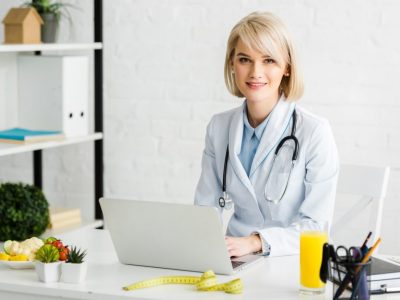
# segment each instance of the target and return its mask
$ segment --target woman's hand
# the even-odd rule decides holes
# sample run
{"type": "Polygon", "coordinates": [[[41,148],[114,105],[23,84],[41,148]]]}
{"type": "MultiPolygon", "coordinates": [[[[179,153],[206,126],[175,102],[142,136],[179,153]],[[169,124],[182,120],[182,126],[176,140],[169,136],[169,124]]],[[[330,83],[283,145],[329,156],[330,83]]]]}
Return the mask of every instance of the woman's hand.
{"type": "Polygon", "coordinates": [[[247,237],[233,237],[227,236],[226,235],[225,240],[230,257],[236,256],[240,256],[260,251],[262,248],[262,243],[260,237],[257,235],[251,235],[247,237]]]}

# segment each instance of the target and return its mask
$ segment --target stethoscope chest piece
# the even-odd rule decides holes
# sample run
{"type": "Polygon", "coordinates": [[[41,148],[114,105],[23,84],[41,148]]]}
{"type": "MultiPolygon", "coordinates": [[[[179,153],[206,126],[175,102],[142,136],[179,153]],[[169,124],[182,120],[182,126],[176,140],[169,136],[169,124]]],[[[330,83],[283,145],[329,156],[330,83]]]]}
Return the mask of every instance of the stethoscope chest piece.
{"type": "Polygon", "coordinates": [[[219,205],[220,207],[228,210],[232,208],[233,204],[233,203],[232,199],[231,199],[226,191],[224,191],[222,196],[219,199],[219,205]]]}
{"type": "MultiPolygon", "coordinates": [[[[299,151],[299,143],[297,138],[295,135],[296,131],[297,115],[295,110],[293,110],[292,117],[292,129],[290,134],[282,139],[278,144],[276,148],[275,153],[270,172],[268,176],[264,192],[264,196],[267,201],[276,204],[280,202],[286,191],[299,151]],[[270,175],[274,173],[274,177],[270,175]],[[278,166],[276,163],[278,160],[278,166]]],[[[229,156],[229,144],[226,150],[223,173],[222,191],[222,195],[218,200],[220,208],[228,209],[232,208],[233,204],[232,200],[229,196],[226,189],[226,183],[227,171],[229,156]]]]}

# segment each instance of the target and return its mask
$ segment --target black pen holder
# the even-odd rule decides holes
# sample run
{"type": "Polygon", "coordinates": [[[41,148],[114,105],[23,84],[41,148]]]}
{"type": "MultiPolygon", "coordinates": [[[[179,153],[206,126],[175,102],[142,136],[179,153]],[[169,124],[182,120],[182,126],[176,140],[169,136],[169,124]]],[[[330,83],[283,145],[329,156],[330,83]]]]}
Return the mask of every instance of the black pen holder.
{"type": "Polygon", "coordinates": [[[334,300],[341,299],[341,300],[348,299],[366,300],[370,299],[370,284],[368,277],[370,273],[371,265],[371,259],[364,263],[358,262],[330,262],[330,271],[329,278],[333,283],[333,296],[332,294],[334,300]]]}

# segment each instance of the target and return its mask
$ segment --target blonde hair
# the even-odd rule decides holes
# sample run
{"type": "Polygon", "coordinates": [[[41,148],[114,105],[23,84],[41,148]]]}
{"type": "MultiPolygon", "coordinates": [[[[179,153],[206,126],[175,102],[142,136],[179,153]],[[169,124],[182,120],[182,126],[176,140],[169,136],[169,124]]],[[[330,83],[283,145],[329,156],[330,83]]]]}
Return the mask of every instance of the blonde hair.
{"type": "Polygon", "coordinates": [[[285,26],[281,20],[273,14],[266,12],[254,12],[240,20],[233,28],[228,39],[225,62],[224,71],[225,82],[228,90],[232,94],[239,97],[245,97],[237,87],[234,76],[232,72],[232,63],[236,47],[239,39],[249,48],[259,52],[267,54],[273,58],[279,66],[286,65],[289,75],[282,78],[280,87],[285,96],[289,100],[298,100],[303,94],[304,88],[303,77],[300,71],[295,51],[291,39],[285,26]]]}

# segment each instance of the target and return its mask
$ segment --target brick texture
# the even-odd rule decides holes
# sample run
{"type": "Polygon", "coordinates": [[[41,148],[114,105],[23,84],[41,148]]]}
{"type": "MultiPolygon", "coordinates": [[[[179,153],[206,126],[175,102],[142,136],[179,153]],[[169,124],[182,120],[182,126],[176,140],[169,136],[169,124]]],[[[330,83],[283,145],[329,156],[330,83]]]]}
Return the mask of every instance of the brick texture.
{"type": "MultiPolygon", "coordinates": [[[[392,0],[337,0],[265,0],[261,1],[197,0],[136,1],[116,0],[104,2],[104,46],[105,184],[105,195],[110,196],[133,197],[153,200],[191,203],[200,170],[200,161],[204,143],[205,127],[213,114],[239,105],[241,101],[227,94],[223,80],[223,62],[225,54],[225,44],[231,27],[242,17],[255,10],[269,10],[279,15],[286,22],[298,46],[306,83],[306,92],[300,103],[314,112],[328,118],[333,128],[342,162],[391,166],[392,170],[387,199],[385,203],[381,252],[400,253],[400,247],[394,227],[399,229],[400,197],[400,132],[400,94],[398,89],[400,78],[400,39],[398,35],[400,2],[392,0]]],[[[86,203],[87,216],[91,214],[93,193],[92,150],[91,145],[77,145],[45,152],[45,190],[51,199],[63,203],[86,203]]],[[[72,23],[62,22],[60,40],[65,41],[87,41],[92,39],[91,18],[92,0],[69,1],[80,9],[70,9],[72,23]]],[[[30,170],[30,153],[0,158],[0,180],[28,180],[30,170]]],[[[17,1],[3,0],[0,4],[1,16],[17,1]]]]}

